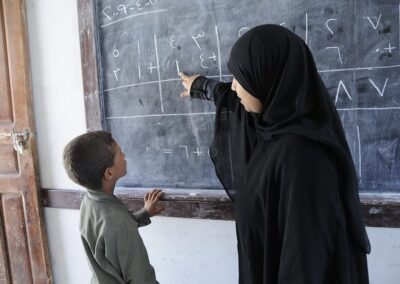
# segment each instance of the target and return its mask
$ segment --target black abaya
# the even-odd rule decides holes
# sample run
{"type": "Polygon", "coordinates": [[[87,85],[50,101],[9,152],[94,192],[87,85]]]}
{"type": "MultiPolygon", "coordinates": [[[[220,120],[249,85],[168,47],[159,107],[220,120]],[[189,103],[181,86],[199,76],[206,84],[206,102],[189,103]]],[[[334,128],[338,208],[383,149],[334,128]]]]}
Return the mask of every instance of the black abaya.
{"type": "Polygon", "coordinates": [[[239,283],[261,284],[287,283],[322,284],[368,284],[366,254],[370,249],[361,215],[357,189],[357,181],[353,163],[338,115],[318,74],[310,52],[302,40],[290,31],[278,26],[264,25],[252,29],[243,35],[233,46],[228,65],[232,73],[244,89],[264,103],[260,116],[246,112],[235,93],[230,90],[230,84],[218,82],[202,77],[197,78],[191,87],[191,96],[214,100],[216,107],[215,131],[210,153],[220,180],[235,204],[239,262],[239,283]]]}
{"type": "Polygon", "coordinates": [[[265,156],[264,160],[256,158],[250,159],[248,168],[257,168],[257,171],[246,171],[242,187],[237,192],[235,207],[239,248],[242,249],[240,263],[241,270],[239,283],[269,283],[344,284],[368,283],[368,278],[365,254],[355,247],[347,231],[344,211],[341,205],[338,189],[339,179],[338,168],[332,153],[321,144],[298,135],[287,134],[272,141],[261,141],[254,150],[253,157],[265,156]]]}

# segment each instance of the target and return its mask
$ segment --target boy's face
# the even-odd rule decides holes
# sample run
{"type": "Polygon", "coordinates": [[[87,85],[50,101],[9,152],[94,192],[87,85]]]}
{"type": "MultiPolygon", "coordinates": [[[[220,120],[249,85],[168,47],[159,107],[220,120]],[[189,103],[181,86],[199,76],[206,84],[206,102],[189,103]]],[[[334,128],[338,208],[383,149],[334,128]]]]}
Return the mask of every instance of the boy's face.
{"type": "Polygon", "coordinates": [[[113,169],[115,177],[116,180],[126,175],[127,171],[126,163],[125,159],[125,155],[117,143],[116,142],[114,148],[116,151],[114,158],[114,162],[113,169]]]}

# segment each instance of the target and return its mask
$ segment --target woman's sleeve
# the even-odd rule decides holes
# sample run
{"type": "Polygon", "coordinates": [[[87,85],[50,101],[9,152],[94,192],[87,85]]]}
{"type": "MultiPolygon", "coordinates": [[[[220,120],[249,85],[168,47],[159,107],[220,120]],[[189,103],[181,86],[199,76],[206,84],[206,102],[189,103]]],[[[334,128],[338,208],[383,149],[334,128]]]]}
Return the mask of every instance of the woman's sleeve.
{"type": "Polygon", "coordinates": [[[333,271],[336,246],[337,242],[341,207],[339,199],[337,170],[335,164],[321,148],[310,145],[304,147],[300,145],[286,157],[282,164],[280,175],[280,196],[278,221],[279,233],[282,246],[279,267],[279,283],[292,284],[314,284],[327,283],[327,276],[333,271]]]}
{"type": "Polygon", "coordinates": [[[191,86],[190,95],[193,98],[205,100],[213,101],[217,107],[224,107],[230,109],[228,110],[237,111],[241,107],[240,102],[235,92],[231,90],[231,83],[226,83],[207,78],[203,76],[198,76],[195,80],[191,86]]]}

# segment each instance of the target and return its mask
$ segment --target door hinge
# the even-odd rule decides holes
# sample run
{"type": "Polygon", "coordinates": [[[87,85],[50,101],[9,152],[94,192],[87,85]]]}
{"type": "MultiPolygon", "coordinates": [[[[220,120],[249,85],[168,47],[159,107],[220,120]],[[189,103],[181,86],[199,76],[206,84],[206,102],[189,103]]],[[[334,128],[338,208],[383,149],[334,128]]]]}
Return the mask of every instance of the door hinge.
{"type": "Polygon", "coordinates": [[[14,149],[20,154],[22,154],[25,148],[26,143],[30,137],[30,133],[28,129],[27,129],[17,132],[13,128],[11,132],[6,132],[2,130],[0,130],[0,138],[11,137],[14,149]]]}

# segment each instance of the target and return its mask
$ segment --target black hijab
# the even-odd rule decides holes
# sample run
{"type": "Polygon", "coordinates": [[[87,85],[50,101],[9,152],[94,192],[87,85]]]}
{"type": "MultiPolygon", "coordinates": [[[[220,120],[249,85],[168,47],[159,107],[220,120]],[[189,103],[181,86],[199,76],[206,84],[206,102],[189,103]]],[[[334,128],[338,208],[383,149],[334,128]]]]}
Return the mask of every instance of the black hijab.
{"type": "Polygon", "coordinates": [[[262,114],[257,115],[246,112],[243,107],[234,111],[236,116],[230,115],[223,103],[217,105],[216,115],[215,134],[210,153],[216,168],[217,174],[229,195],[234,200],[234,191],[240,187],[240,182],[231,182],[240,179],[240,174],[244,171],[258,140],[263,139],[268,142],[286,134],[296,134],[321,143],[329,148],[334,153],[341,174],[340,187],[341,200],[346,216],[347,226],[355,241],[363,252],[370,252],[370,247],[362,218],[358,190],[358,184],[354,165],[339,116],[318,73],[311,53],[304,41],[295,34],[283,27],[274,25],[262,25],[254,28],[245,33],[232,47],[228,63],[228,67],[241,86],[252,95],[258,98],[263,104],[262,114]]]}

